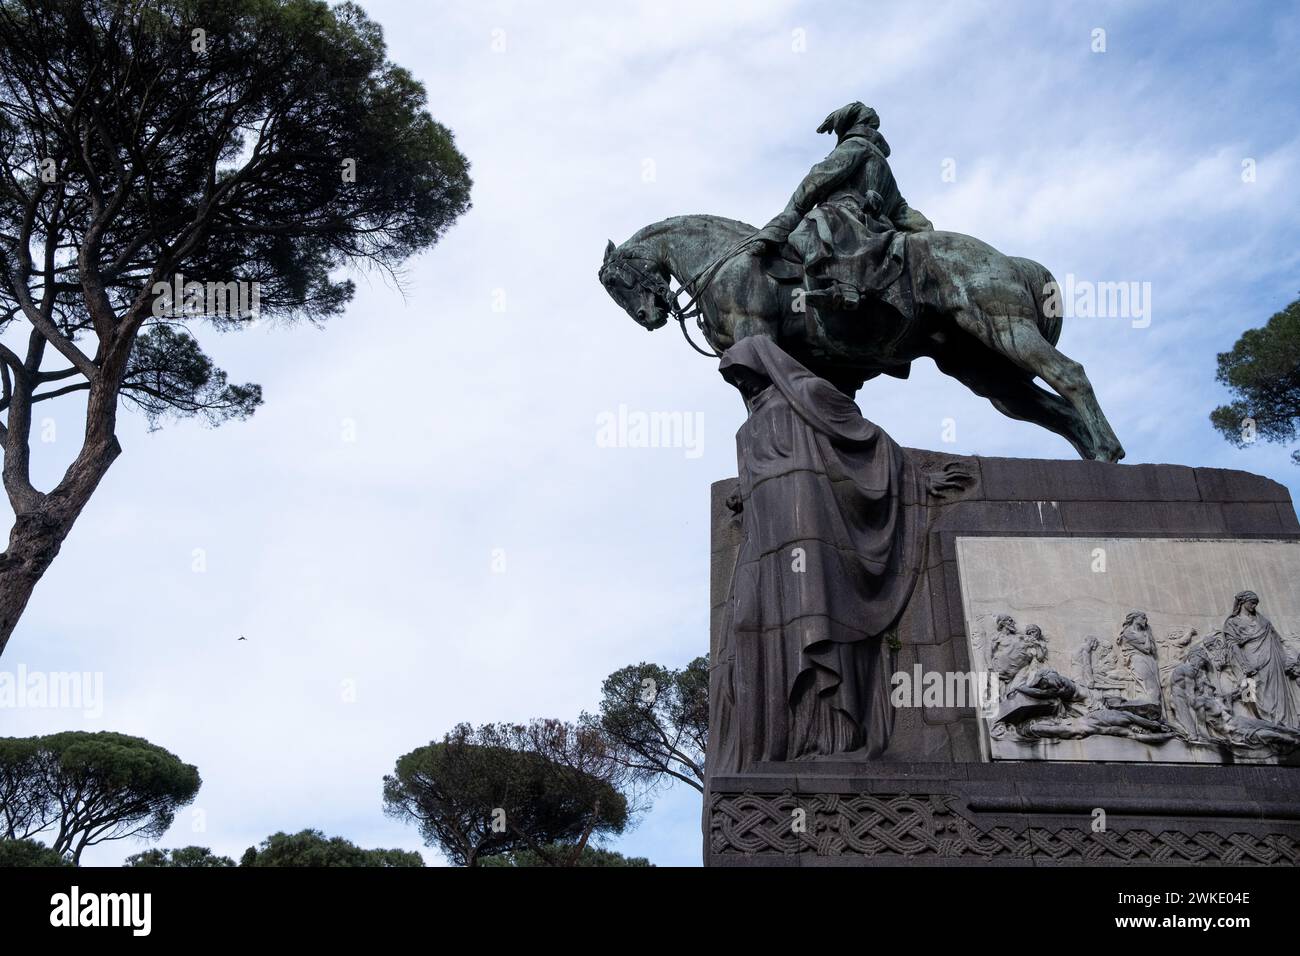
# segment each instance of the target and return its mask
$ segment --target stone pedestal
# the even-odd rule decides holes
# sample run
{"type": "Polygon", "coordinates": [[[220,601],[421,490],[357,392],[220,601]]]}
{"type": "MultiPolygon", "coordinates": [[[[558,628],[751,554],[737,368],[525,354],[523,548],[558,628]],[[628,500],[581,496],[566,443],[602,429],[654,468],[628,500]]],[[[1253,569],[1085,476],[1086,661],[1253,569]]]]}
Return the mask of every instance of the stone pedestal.
{"type": "MultiPolygon", "coordinates": [[[[1050,752],[1065,759],[1023,759],[990,740],[988,717],[972,706],[898,706],[887,751],[880,760],[819,759],[754,765],[729,776],[709,774],[705,810],[705,863],[713,865],[1041,864],[1300,864],[1300,766],[1243,764],[1230,753],[1171,747],[1168,759],[1144,759],[1126,740],[1088,752],[1072,746],[1050,752]]],[[[1177,627],[1201,629],[1230,609],[1233,590],[1249,586],[1261,591],[1264,613],[1276,606],[1288,625],[1300,598],[1300,581],[1285,582],[1274,564],[1300,542],[1300,523],[1284,486],[1245,472],[1163,465],[1116,465],[1094,462],[959,457],[908,449],[908,461],[922,473],[957,463],[976,477],[973,485],[952,498],[905,501],[925,522],[922,574],[898,625],[894,672],[977,672],[986,664],[972,658],[981,638],[968,623],[996,604],[997,575],[971,573],[995,551],[960,544],[975,538],[1026,539],[1016,558],[1053,554],[1054,543],[1071,539],[1088,553],[1117,541],[1103,573],[1082,565],[1077,574],[1132,574],[1114,565],[1147,553],[1167,555],[1149,569],[1148,610],[1161,636],[1177,627]],[[1216,542],[1231,559],[1222,580],[1196,586],[1182,596],[1166,585],[1170,550],[1138,547],[1141,541],[1185,542],[1188,568],[1206,564],[1197,543],[1216,542]],[[967,591],[964,595],[959,550],[965,547],[967,591]],[[1250,542],[1272,543],[1256,557],[1250,542]]],[[[718,667],[719,630],[740,536],[740,521],[724,506],[735,480],[713,485],[712,662],[718,667]]],[[[1079,607],[1107,622],[1107,601],[1137,601],[1143,583],[1123,579],[1101,586],[1096,578],[1080,582],[1079,607]]],[[[1031,606],[1021,626],[1034,622],[1031,598],[1008,594],[1006,600],[1031,606]]],[[[1043,624],[1049,639],[1066,630],[1063,624],[1043,624]]],[[[1059,595],[1043,593],[1044,606],[1061,602],[1059,595]]]]}

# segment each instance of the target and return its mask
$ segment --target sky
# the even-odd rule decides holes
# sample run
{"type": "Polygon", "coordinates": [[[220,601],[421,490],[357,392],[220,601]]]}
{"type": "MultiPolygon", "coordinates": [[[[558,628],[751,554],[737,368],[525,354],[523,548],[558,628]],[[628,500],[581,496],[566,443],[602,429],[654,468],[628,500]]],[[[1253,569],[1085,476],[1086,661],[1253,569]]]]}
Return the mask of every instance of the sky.
{"type": "MultiPolygon", "coordinates": [[[[0,669],[102,674],[104,711],[0,709],[0,734],[22,736],[75,728],[143,735],[200,767],[203,789],[157,846],[205,845],[233,857],[272,833],[313,827],[364,845],[420,849],[431,866],[445,862],[413,829],[382,815],[381,782],[399,757],[460,723],[573,717],[596,706],[603,677],[639,660],[679,667],[708,649],[708,484],[735,473],[733,436],[745,413],[738,398],[671,325],[649,336],[608,299],[595,277],[605,245],[668,216],[705,211],[761,225],[781,210],[804,173],[834,145],[813,131],[829,111],[857,99],[877,108],[901,192],[941,229],[967,233],[1084,282],[1135,282],[1150,290],[1146,318],[1069,316],[1059,347],[1085,366],[1129,461],[1240,468],[1273,477],[1300,496],[1300,472],[1281,446],[1230,447],[1209,425],[1208,413],[1229,396],[1214,380],[1216,354],[1300,295],[1300,60],[1300,11],[1273,3],[841,3],[743,2],[503,3],[388,0],[361,4],[385,32],[391,57],[427,85],[430,114],[450,128],[472,165],[473,207],[436,247],[407,262],[401,282],[362,273],[353,303],[324,328],[264,326],[202,339],[232,380],[260,382],[267,402],[248,423],[167,425],[153,433],[130,411],[120,421],[123,450],[31,600],[0,669]],[[620,410],[697,415],[703,430],[690,448],[605,447],[597,423],[620,410]]],[[[857,396],[862,411],[904,445],[973,454],[1070,459],[1065,440],[999,413],[922,360],[908,381],[873,380],[857,396]]],[[[665,865],[699,865],[699,794],[677,785],[611,847],[665,865]]],[[[48,488],[75,453],[82,407],[67,398],[44,406],[46,438],[33,451],[37,483],[48,488]]],[[[91,849],[82,862],[110,866],[146,846],[128,840],[91,849]]]]}

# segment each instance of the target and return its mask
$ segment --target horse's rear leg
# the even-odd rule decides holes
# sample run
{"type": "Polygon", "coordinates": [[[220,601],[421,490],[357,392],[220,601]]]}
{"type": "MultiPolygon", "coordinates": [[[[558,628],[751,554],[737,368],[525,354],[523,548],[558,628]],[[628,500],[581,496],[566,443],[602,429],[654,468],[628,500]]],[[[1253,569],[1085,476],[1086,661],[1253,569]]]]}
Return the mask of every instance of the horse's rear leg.
{"type": "Polygon", "coordinates": [[[971,350],[967,343],[960,349],[949,349],[933,356],[936,365],[943,372],[956,378],[976,394],[988,398],[995,408],[1009,417],[1039,425],[1065,438],[1084,459],[1097,457],[1092,432],[1071,404],[1060,397],[1037,386],[1023,369],[993,351],[971,350]]]}
{"type": "Polygon", "coordinates": [[[1081,458],[1090,459],[1098,457],[1093,445],[1094,440],[1091,432],[1069,403],[1029,382],[1022,382],[1023,392],[1019,394],[1008,393],[998,397],[989,396],[991,403],[1001,412],[1009,417],[1038,424],[1063,437],[1072,445],[1081,458]]]}
{"type": "Polygon", "coordinates": [[[993,332],[993,340],[989,343],[1026,371],[1041,378],[1074,407],[1092,434],[1093,459],[1113,462],[1123,459],[1125,452],[1102,410],[1082,365],[1062,353],[1042,336],[1033,317],[1023,317],[1014,314],[995,317],[989,324],[975,318],[975,327],[986,333],[993,332]]]}
{"type": "Polygon", "coordinates": [[[1075,408],[1092,431],[1097,446],[1093,458],[1115,463],[1125,456],[1125,451],[1102,410],[1082,365],[1066,356],[1036,333],[1026,341],[1017,341],[1013,360],[1023,359],[1022,364],[1045,381],[1075,408]]]}

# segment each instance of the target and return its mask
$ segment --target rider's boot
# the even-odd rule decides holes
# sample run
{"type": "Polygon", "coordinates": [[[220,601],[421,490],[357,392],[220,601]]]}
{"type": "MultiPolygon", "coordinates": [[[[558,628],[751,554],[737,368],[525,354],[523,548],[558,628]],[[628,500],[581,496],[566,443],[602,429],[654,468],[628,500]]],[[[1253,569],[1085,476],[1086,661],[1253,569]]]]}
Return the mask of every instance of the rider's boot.
{"type": "Polygon", "coordinates": [[[836,281],[831,292],[832,307],[838,311],[854,311],[859,308],[861,300],[861,292],[852,286],[842,282],[836,281]]]}

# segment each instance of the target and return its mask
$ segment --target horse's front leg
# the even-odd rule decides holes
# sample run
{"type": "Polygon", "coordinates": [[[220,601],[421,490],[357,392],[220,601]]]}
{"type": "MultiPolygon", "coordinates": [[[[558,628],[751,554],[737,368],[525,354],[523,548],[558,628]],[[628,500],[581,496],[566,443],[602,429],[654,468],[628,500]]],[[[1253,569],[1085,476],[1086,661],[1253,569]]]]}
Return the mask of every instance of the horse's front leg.
{"type": "Polygon", "coordinates": [[[820,359],[855,366],[854,356],[822,332],[820,324],[815,322],[805,323],[801,316],[797,336],[786,323],[788,316],[782,313],[779,301],[774,300],[758,303],[762,307],[758,311],[734,309],[723,312],[720,317],[724,328],[732,333],[733,343],[750,336],[763,336],[779,343],[797,338],[802,348],[820,359]]]}
{"type": "Polygon", "coordinates": [[[721,321],[724,328],[730,330],[733,343],[738,342],[742,339],[752,336],[761,336],[774,340],[778,340],[778,330],[777,323],[770,318],[755,314],[747,311],[731,310],[722,314],[721,321]]]}

